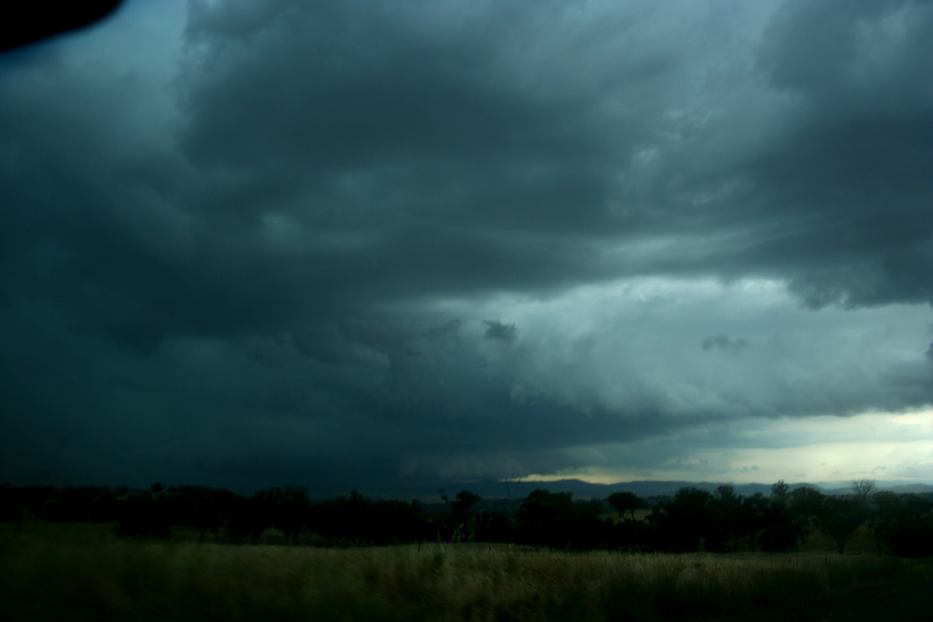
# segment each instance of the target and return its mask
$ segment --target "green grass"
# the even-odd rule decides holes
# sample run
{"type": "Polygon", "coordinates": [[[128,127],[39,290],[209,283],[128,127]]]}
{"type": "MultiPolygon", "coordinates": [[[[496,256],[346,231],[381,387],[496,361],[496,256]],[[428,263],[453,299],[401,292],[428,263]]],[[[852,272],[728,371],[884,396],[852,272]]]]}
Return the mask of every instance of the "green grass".
{"type": "Polygon", "coordinates": [[[47,527],[0,531],[0,620],[322,620],[745,620],[819,619],[839,608],[876,597],[931,575],[931,564],[870,556],[786,555],[629,555],[600,552],[577,554],[472,545],[437,545],[333,550],[296,547],[126,541],[113,538],[106,529],[47,527]]]}

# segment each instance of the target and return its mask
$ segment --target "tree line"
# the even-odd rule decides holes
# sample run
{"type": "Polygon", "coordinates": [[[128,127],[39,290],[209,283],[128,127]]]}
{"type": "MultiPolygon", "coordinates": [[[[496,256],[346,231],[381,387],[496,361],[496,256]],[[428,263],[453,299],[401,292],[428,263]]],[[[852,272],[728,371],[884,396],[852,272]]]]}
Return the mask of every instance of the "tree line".
{"type": "Polygon", "coordinates": [[[60,522],[112,523],[121,537],[169,538],[183,529],[194,533],[200,541],[256,543],[272,529],[287,544],[315,544],[325,546],[382,545],[433,541],[507,543],[578,550],[598,549],[643,552],[680,552],[791,551],[799,548],[817,531],[829,536],[840,554],[844,553],[853,533],[865,526],[881,551],[900,556],[933,556],[933,495],[876,492],[871,482],[859,481],[848,494],[828,495],[808,486],[792,489],[782,481],[773,485],[770,494],[738,495],[732,486],[722,485],[713,492],[687,487],[668,498],[646,500],[626,492],[615,493],[603,500],[575,500],[571,494],[534,490],[514,508],[485,507],[478,495],[464,489],[441,505],[367,498],[359,493],[313,502],[306,487],[268,488],[246,495],[211,487],[154,485],[144,490],[121,487],[0,487],[0,521],[18,524],[31,519],[60,522]]]}

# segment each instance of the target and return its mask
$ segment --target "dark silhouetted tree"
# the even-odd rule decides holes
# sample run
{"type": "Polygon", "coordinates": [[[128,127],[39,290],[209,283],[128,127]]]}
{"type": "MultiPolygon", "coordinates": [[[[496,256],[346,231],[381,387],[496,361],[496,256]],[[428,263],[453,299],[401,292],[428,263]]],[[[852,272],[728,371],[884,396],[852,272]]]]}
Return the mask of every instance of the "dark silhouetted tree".
{"type": "Polygon", "coordinates": [[[793,512],[790,503],[791,495],[789,487],[782,479],[773,485],[771,496],[767,503],[761,506],[762,513],[757,517],[760,530],[756,538],[762,551],[773,552],[788,551],[796,549],[806,536],[806,520],[793,512]]]}
{"type": "Polygon", "coordinates": [[[171,519],[169,512],[168,498],[163,490],[154,488],[147,491],[130,491],[123,497],[118,500],[117,505],[119,517],[117,528],[117,533],[122,536],[156,538],[167,538],[171,536],[171,519]]]}
{"type": "Polygon", "coordinates": [[[825,496],[816,489],[808,487],[802,487],[796,489],[789,494],[789,504],[793,512],[809,519],[814,519],[819,515],[825,496]]]}
{"type": "Polygon", "coordinates": [[[475,517],[471,515],[471,510],[480,500],[479,496],[467,490],[464,490],[456,494],[455,500],[451,503],[451,511],[450,524],[447,530],[450,533],[448,539],[452,541],[474,541],[476,537],[476,524],[475,517]]]}
{"type": "Polygon", "coordinates": [[[641,507],[642,503],[638,496],[630,492],[617,492],[610,495],[607,500],[610,506],[623,518],[627,511],[630,515],[631,520],[635,520],[635,511],[641,507]]]}
{"type": "Polygon", "coordinates": [[[933,498],[916,495],[899,495],[889,492],[881,492],[874,495],[876,511],[872,527],[875,536],[886,551],[894,555],[908,557],[920,557],[933,555],[933,498]]]}
{"type": "Polygon", "coordinates": [[[516,537],[523,543],[565,548],[593,548],[601,545],[604,538],[603,525],[599,518],[601,503],[596,501],[573,502],[571,493],[553,493],[546,490],[538,489],[531,492],[523,502],[516,515],[516,537]]]}
{"type": "Polygon", "coordinates": [[[661,504],[652,512],[650,519],[655,527],[657,536],[657,546],[663,550],[674,552],[688,552],[700,550],[708,534],[711,519],[710,508],[712,496],[709,492],[691,487],[680,489],[669,502],[661,504]]]}
{"type": "Polygon", "coordinates": [[[452,513],[455,518],[465,518],[469,512],[481,499],[479,496],[472,492],[464,490],[456,494],[456,500],[453,502],[451,507],[452,513]]]}
{"type": "Polygon", "coordinates": [[[839,555],[844,554],[846,546],[850,537],[858,527],[864,523],[867,517],[866,508],[857,498],[847,497],[826,497],[821,506],[818,518],[821,527],[834,541],[839,555]]]}
{"type": "Polygon", "coordinates": [[[710,519],[706,536],[705,549],[712,551],[737,551],[739,538],[742,534],[742,498],[736,494],[734,487],[730,485],[720,485],[716,490],[709,506],[710,519]]]}
{"type": "Polygon", "coordinates": [[[873,480],[863,479],[861,480],[855,480],[853,483],[853,493],[856,499],[867,506],[871,496],[875,489],[875,483],[873,480]]]}

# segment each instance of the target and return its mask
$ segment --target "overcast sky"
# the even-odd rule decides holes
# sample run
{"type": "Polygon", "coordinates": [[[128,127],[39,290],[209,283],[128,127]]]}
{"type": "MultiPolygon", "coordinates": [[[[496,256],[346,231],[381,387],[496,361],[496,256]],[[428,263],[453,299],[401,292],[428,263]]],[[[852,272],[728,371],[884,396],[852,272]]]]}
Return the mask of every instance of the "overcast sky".
{"type": "Polygon", "coordinates": [[[132,2],[92,29],[0,57],[0,481],[72,483],[203,483],[241,487],[304,483],[317,489],[384,488],[439,479],[575,476],[597,481],[656,479],[747,481],[933,480],[933,45],[933,3],[918,0],[696,1],[406,1],[193,0],[182,2],[132,2]]]}

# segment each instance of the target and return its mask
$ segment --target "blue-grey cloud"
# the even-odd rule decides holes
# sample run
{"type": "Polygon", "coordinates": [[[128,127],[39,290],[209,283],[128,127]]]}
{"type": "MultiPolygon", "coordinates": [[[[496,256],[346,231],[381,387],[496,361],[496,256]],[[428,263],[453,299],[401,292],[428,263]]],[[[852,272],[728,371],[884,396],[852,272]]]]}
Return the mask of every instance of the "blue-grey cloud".
{"type": "Polygon", "coordinates": [[[609,440],[631,441],[722,418],[847,415],[873,408],[910,409],[932,402],[927,361],[915,345],[923,329],[918,315],[932,299],[933,96],[923,59],[932,55],[933,6],[918,0],[727,3],[398,2],[391,4],[193,0],[183,8],[130,3],[117,17],[91,32],[0,60],[0,314],[4,449],[0,477],[27,478],[51,468],[105,480],[110,470],[159,478],[158,467],[209,479],[276,478],[416,477],[434,472],[518,475],[570,467],[567,450],[609,440]]]}
{"type": "Polygon", "coordinates": [[[732,338],[723,334],[716,334],[703,339],[701,345],[702,351],[708,351],[718,349],[734,352],[739,352],[749,347],[748,342],[742,338],[732,338]]]}

